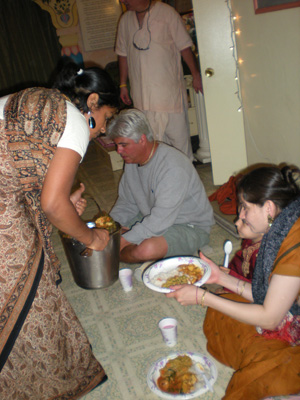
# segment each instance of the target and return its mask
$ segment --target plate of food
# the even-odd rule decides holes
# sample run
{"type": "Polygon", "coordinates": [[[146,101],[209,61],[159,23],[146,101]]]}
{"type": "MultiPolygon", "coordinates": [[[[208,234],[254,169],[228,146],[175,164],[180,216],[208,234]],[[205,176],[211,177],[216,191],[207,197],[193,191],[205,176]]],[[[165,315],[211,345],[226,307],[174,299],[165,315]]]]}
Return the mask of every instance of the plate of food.
{"type": "Polygon", "coordinates": [[[202,354],[190,352],[175,352],[167,356],[156,361],[150,368],[147,375],[147,382],[151,391],[160,397],[166,399],[186,400],[195,398],[209,391],[213,391],[213,386],[217,379],[218,374],[216,366],[212,359],[202,354]]]}
{"type": "Polygon", "coordinates": [[[208,280],[211,274],[211,269],[209,265],[198,257],[186,256],[181,256],[179,257],[172,257],[160,260],[153,263],[143,272],[143,276],[142,278],[145,285],[152,290],[163,293],[167,293],[171,292],[170,286],[181,284],[193,284],[200,287],[202,285],[208,280]]]}

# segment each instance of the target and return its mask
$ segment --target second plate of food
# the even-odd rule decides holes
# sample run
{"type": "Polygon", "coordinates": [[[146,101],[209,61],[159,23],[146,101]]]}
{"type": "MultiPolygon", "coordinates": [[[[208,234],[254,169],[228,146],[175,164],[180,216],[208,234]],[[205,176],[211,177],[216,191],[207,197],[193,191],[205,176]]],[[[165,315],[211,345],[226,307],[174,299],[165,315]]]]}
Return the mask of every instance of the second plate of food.
{"type": "Polygon", "coordinates": [[[146,286],[151,289],[158,292],[165,293],[171,292],[170,286],[181,284],[193,284],[197,286],[202,286],[209,278],[211,274],[211,269],[209,265],[198,257],[186,256],[180,256],[172,257],[160,260],[153,263],[143,272],[143,281],[146,286]]]}
{"type": "Polygon", "coordinates": [[[185,400],[193,399],[209,391],[213,391],[213,386],[217,379],[218,373],[216,366],[211,358],[199,353],[187,352],[173,352],[169,356],[161,358],[154,363],[149,370],[147,376],[147,382],[150,390],[163,399],[185,400]]]}

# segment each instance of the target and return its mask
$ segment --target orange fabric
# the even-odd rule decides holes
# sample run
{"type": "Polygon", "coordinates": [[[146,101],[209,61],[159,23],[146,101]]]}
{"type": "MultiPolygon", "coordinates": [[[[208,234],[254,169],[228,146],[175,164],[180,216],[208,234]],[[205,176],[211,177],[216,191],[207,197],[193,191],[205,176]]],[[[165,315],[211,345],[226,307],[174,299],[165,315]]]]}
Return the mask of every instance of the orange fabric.
{"type": "MultiPolygon", "coordinates": [[[[287,395],[299,393],[300,389],[300,346],[293,347],[279,340],[268,340],[261,336],[257,333],[255,327],[237,321],[219,312],[209,308],[206,317],[204,324],[204,332],[208,340],[207,349],[218,361],[234,369],[235,371],[229,383],[223,400],[258,400],[270,396],[287,395]]],[[[240,297],[234,294],[227,294],[223,296],[236,301],[247,302],[240,297]]]]}
{"type": "Polygon", "coordinates": [[[217,201],[219,205],[220,211],[224,213],[224,214],[233,215],[237,214],[237,205],[236,184],[237,180],[242,176],[239,173],[238,175],[230,177],[229,181],[224,184],[215,192],[209,196],[209,201],[217,201]]]}
{"type": "Polygon", "coordinates": [[[275,267],[270,277],[271,279],[272,274],[286,275],[291,276],[296,276],[300,277],[300,252],[295,249],[286,255],[283,254],[289,249],[293,248],[296,244],[300,242],[300,217],[295,223],[291,229],[287,236],[284,240],[279,250],[274,264],[275,267]]]}

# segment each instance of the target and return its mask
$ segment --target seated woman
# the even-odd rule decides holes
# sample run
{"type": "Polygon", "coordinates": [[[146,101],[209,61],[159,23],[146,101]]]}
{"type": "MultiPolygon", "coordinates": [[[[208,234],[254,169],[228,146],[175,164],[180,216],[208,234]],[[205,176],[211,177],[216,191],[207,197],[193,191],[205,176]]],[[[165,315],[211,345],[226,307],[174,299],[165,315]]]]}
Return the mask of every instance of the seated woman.
{"type": "Polygon", "coordinates": [[[174,298],[183,305],[198,304],[209,307],[204,324],[204,332],[208,340],[207,347],[209,352],[222,363],[234,369],[234,373],[223,398],[233,400],[240,399],[255,400],[270,396],[295,394],[300,391],[299,367],[300,363],[300,192],[299,186],[300,170],[287,167],[281,168],[272,166],[258,168],[245,175],[240,181],[237,187],[237,192],[240,205],[240,218],[245,220],[253,232],[264,234],[256,262],[252,284],[225,273],[215,264],[200,253],[200,257],[211,265],[212,273],[208,283],[217,283],[235,292],[219,296],[192,285],[174,286],[175,291],[165,295],[174,298]]]}

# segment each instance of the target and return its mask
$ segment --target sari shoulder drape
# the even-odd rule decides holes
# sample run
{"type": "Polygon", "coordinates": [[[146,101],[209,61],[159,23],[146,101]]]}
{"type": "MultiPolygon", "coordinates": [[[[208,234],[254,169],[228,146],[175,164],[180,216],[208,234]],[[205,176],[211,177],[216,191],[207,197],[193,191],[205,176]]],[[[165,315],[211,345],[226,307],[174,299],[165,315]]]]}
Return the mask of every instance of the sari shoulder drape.
{"type": "Polygon", "coordinates": [[[43,242],[43,245],[48,256],[58,272],[59,266],[58,261],[54,253],[50,240],[52,229],[51,225],[41,208],[40,199],[42,188],[46,173],[60,138],[63,133],[65,128],[67,115],[65,98],[56,89],[34,88],[30,88],[12,95],[10,97],[5,108],[5,130],[8,141],[8,148],[14,161],[14,166],[17,172],[17,177],[21,185],[25,201],[26,207],[43,242]]]}

